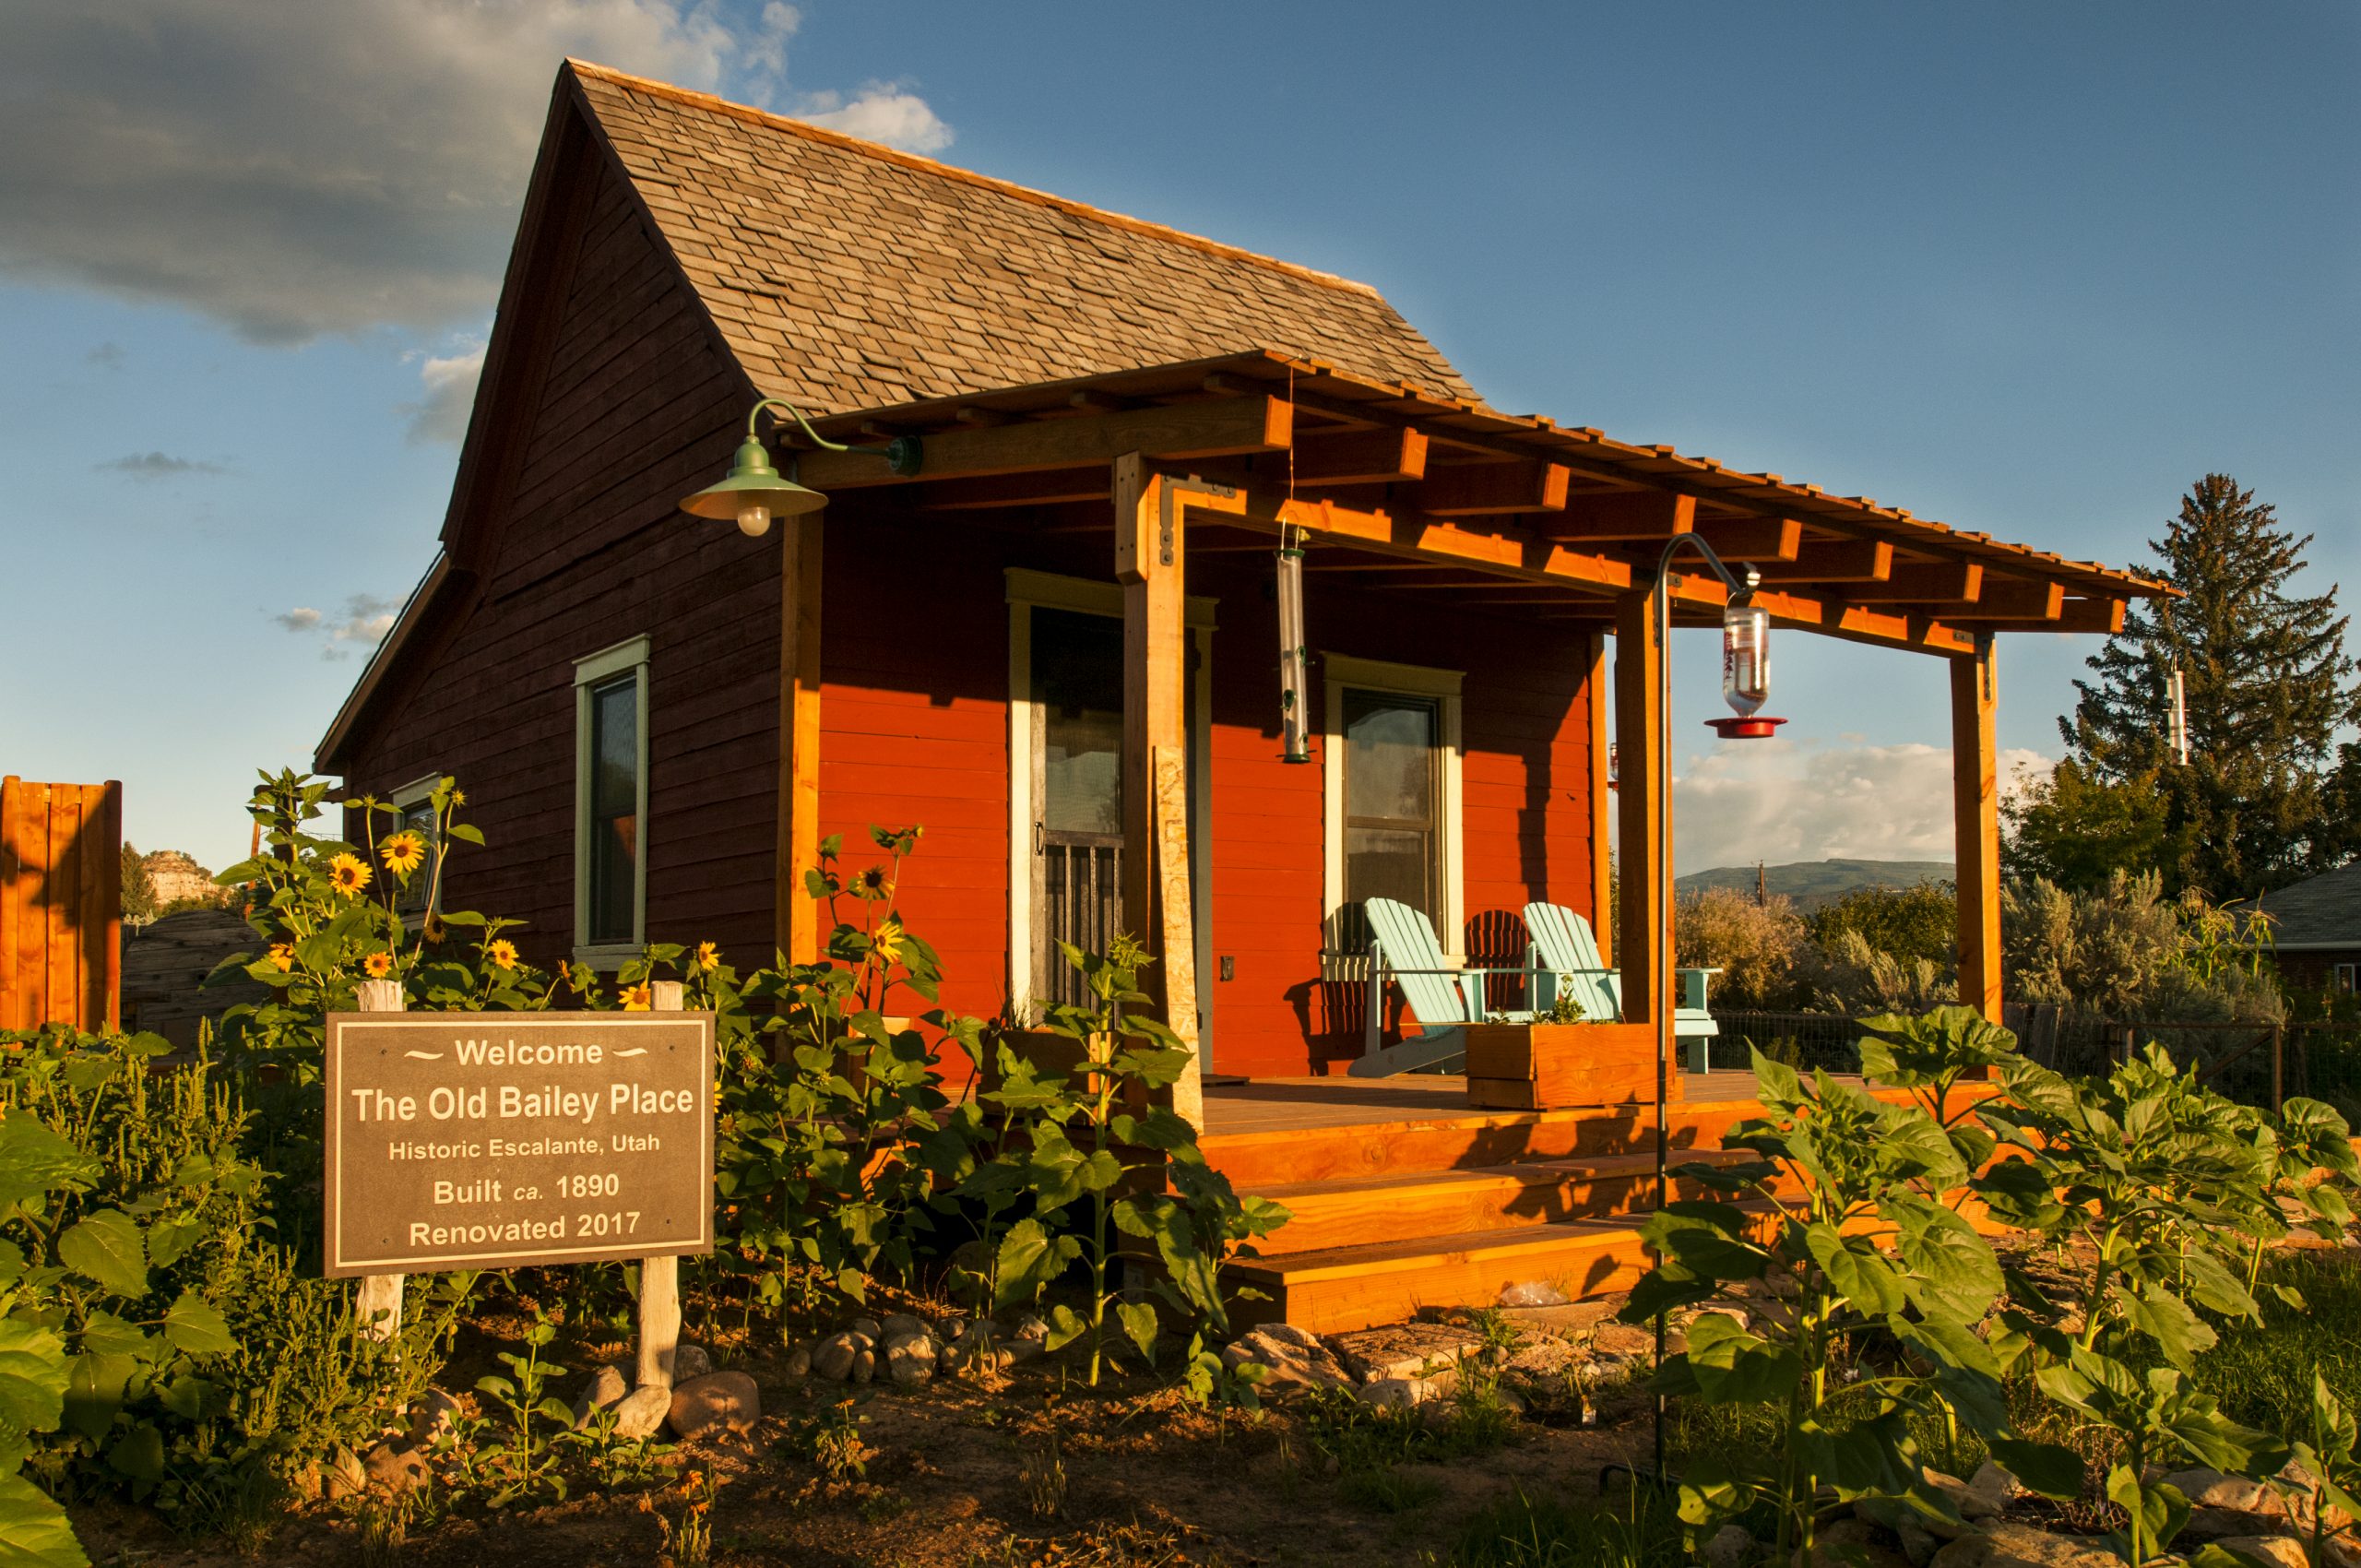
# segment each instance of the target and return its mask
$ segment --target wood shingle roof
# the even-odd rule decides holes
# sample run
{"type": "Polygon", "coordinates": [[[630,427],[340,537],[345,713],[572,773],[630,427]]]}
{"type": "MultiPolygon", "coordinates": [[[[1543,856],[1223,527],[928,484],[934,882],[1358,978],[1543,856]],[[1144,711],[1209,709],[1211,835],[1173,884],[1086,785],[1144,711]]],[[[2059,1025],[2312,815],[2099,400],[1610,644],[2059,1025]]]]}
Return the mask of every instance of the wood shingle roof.
{"type": "Polygon", "coordinates": [[[1383,383],[1406,383],[1443,398],[1474,402],[1477,396],[1442,355],[1370,287],[667,85],[575,61],[569,67],[601,133],[755,386],[816,413],[845,412],[1258,350],[1280,350],[1383,383]]]}

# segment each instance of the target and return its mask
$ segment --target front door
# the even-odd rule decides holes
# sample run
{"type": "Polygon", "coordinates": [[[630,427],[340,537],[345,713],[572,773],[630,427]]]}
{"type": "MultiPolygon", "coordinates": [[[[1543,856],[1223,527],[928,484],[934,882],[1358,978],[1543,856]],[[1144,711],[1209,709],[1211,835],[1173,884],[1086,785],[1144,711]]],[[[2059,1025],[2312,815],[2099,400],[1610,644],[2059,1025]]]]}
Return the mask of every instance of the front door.
{"type": "Polygon", "coordinates": [[[1033,997],[1041,1004],[1085,1002],[1079,977],[1064,963],[1058,944],[1062,940],[1101,954],[1122,925],[1121,896],[1122,855],[1123,625],[1121,619],[1038,606],[1032,612],[1030,636],[1031,686],[1036,714],[1033,734],[1033,997]]]}

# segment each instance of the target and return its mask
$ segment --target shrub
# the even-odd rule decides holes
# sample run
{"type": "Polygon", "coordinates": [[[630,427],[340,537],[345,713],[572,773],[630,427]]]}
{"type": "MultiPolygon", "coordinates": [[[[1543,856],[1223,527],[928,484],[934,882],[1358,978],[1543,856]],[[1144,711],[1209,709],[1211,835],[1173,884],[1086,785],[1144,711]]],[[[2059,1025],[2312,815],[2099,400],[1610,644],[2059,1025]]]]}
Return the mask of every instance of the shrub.
{"type": "Polygon", "coordinates": [[[2003,944],[2009,992],[2029,1002],[2059,1004],[2081,1016],[2139,1020],[2277,1022],[2286,1012],[2269,959],[2266,932],[2195,894],[2167,900],[2155,873],[2126,873],[2118,869],[2097,892],[2069,893],[2042,878],[2003,887],[2003,944]]]}
{"type": "Polygon", "coordinates": [[[1719,968],[1725,972],[1714,978],[1709,998],[1717,1005],[1743,1009],[1786,1010],[1798,1004],[1797,975],[1808,940],[1805,924],[1783,895],[1762,903],[1735,888],[1707,888],[1680,900],[1675,921],[1677,963],[1679,968],[1719,968]]]}

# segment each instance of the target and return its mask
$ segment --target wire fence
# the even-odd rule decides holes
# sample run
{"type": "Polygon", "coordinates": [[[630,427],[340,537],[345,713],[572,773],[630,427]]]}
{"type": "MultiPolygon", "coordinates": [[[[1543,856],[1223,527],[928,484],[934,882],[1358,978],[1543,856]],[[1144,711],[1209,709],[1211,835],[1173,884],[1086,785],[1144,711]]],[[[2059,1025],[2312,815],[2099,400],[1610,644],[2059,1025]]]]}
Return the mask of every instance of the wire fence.
{"type": "MultiPolygon", "coordinates": [[[[2055,1006],[2010,1004],[2006,1017],[2027,1056],[2069,1075],[2101,1075],[2153,1040],[2164,1046],[2177,1063],[2197,1063],[2203,1082],[2226,1097],[2251,1105],[2272,1107],[2287,1097],[2307,1096],[2327,1101],[2361,1125],[2361,1024],[2263,1024],[2069,1017],[2055,1006]]],[[[1798,1068],[1857,1074],[1860,1069],[1860,1018],[1839,1014],[1715,1010],[1720,1034],[1709,1042],[1708,1064],[1714,1069],[1748,1069],[1753,1050],[1798,1068]]]]}

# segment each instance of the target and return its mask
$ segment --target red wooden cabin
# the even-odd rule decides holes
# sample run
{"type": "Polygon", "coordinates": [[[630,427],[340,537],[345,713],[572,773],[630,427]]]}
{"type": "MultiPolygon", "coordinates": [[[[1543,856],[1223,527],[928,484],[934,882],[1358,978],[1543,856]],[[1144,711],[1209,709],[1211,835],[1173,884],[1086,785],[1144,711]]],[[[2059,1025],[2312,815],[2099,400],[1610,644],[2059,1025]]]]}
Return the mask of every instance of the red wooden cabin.
{"type": "MultiPolygon", "coordinates": [[[[574,63],[560,75],[436,560],[319,747],[317,766],[379,798],[411,799],[441,773],[459,776],[490,844],[457,860],[455,902],[526,919],[528,955],[611,964],[648,941],[717,939],[742,963],[814,947],[813,912],[792,889],[825,834],[863,854],[868,824],[926,826],[900,904],[948,966],[947,1004],[980,1015],[1019,1014],[1050,983],[1050,938],[1123,922],[1193,977],[1200,1034],[1219,1074],[1311,1075],[1361,1051],[1356,901],[1381,891],[1418,906],[1470,961],[1517,962],[1527,900],[1560,902],[1608,931],[1608,736],[1622,736],[1626,1016],[1646,1022],[1668,994],[1667,880],[1654,844],[1657,647],[1646,612],[1658,552],[1684,531],[1759,565],[1776,624],[1948,660],[1958,719],[1964,992],[1998,1002],[1992,646],[1999,631],[2112,630],[2145,580],[1709,461],[1494,410],[1370,288],[675,89],[574,63]],[[831,504],[758,540],[681,514],[681,498],[722,476],[758,397],[791,398],[836,440],[920,436],[925,466],[906,479],[872,454],[801,451],[799,474],[831,504]],[[1306,544],[1311,760],[1281,757],[1272,551],[1282,528],[1306,544]],[[1608,636],[1622,638],[1616,692],[1603,680],[1608,636]]],[[[1722,588],[1691,571],[1672,589],[1679,620],[1717,619],[1722,588]]]]}

